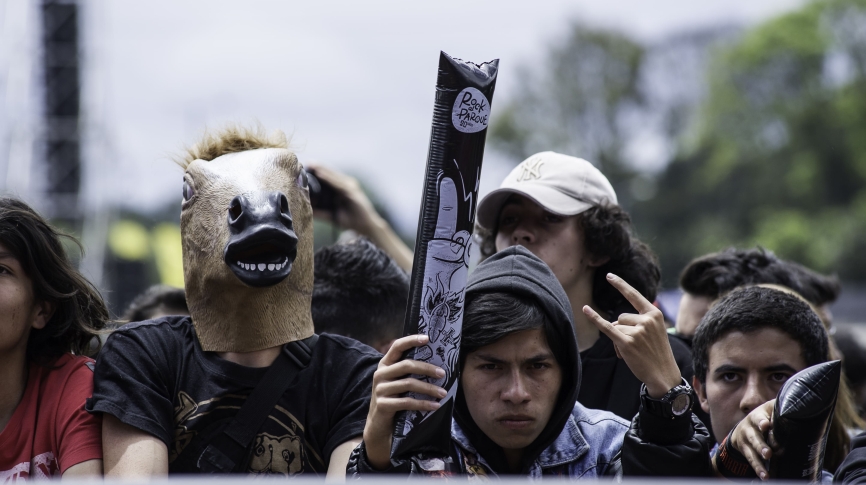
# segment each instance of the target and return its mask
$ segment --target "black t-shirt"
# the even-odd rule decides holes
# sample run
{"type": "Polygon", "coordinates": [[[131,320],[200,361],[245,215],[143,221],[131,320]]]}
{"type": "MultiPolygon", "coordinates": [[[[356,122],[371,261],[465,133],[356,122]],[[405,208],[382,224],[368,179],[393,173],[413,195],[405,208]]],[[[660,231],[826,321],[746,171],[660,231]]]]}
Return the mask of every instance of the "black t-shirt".
{"type": "MultiPolygon", "coordinates": [[[[631,420],[638,412],[640,405],[640,389],[642,384],[628,367],[624,360],[618,358],[612,341],[605,334],[600,334],[599,338],[593,346],[580,353],[582,368],[582,381],[577,401],[589,408],[607,410],[627,420],[631,420]]],[[[668,335],[670,344],[677,364],[683,377],[691,384],[693,373],[691,354],[689,349],[681,341],[668,335]]]]}
{"type": "MultiPolygon", "coordinates": [[[[202,350],[189,317],[171,316],[145,322],[129,324],[115,331],[108,339],[97,360],[94,378],[94,392],[86,407],[87,411],[109,413],[125,423],[161,439],[168,447],[170,473],[193,473],[197,470],[188,463],[191,452],[183,453],[199,433],[208,434],[215,424],[232,418],[268,369],[239,365],[202,350]]],[[[324,334],[318,339],[308,367],[292,376],[292,382],[259,431],[252,446],[248,471],[252,474],[293,475],[299,473],[326,473],[331,454],[337,446],[362,434],[369,405],[372,377],[381,355],[370,347],[343,336],[324,334]]]]}

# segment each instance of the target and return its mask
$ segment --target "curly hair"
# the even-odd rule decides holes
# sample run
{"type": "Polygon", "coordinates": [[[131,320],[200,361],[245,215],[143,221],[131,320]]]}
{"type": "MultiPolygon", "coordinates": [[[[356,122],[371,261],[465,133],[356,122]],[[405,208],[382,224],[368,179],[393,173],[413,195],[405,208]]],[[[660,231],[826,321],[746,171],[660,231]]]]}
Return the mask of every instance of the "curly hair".
{"type": "Polygon", "coordinates": [[[109,312],[98,290],[73,267],[60,240],[65,237],[80,248],[80,243],[72,237],[61,233],[52,227],[37,213],[22,201],[4,196],[0,200],[0,241],[18,261],[32,282],[34,295],[37,300],[51,303],[56,307],[52,316],[43,329],[31,329],[27,345],[27,360],[40,365],[48,365],[63,354],[70,352],[78,355],[95,356],[102,344],[97,337],[109,319],[109,312]]]}
{"type": "Polygon", "coordinates": [[[836,276],[825,276],[796,263],[778,258],[774,253],[761,247],[750,249],[742,249],[732,248],[698,257],[690,262],[683,270],[680,277],[680,285],[684,291],[694,295],[717,298],[739,286],[750,284],[777,284],[790,288],[814,305],[821,306],[836,300],[841,290],[840,284],[836,276]]]}
{"type": "MultiPolygon", "coordinates": [[[[630,218],[627,212],[618,205],[605,204],[594,206],[577,215],[580,228],[584,236],[584,247],[595,259],[607,259],[607,262],[596,269],[592,289],[593,302],[598,308],[613,318],[623,313],[632,313],[637,312],[620,292],[606,281],[606,273],[613,273],[621,277],[650,301],[654,301],[657,295],[660,281],[660,270],[657,258],[648,246],[636,238],[632,232],[630,218]]],[[[476,239],[479,245],[483,260],[496,252],[495,238],[499,228],[490,231],[476,225],[476,239]]]]}

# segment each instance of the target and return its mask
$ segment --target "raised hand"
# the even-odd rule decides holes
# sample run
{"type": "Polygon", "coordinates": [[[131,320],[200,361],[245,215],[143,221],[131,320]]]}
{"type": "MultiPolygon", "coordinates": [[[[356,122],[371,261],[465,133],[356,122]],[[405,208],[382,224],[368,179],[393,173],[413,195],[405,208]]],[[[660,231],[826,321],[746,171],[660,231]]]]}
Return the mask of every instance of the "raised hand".
{"type": "Polygon", "coordinates": [[[624,280],[609,272],[606,278],[632,305],[640,313],[636,314],[621,314],[618,320],[612,323],[604,319],[588,305],[583,307],[583,311],[598,328],[613,341],[618,356],[623,359],[636,377],[646,385],[649,396],[658,400],[671,389],[681,383],[681,375],[669,343],[666,327],[661,311],[657,308],[624,280]]]}
{"type": "Polygon", "coordinates": [[[446,396],[445,389],[409,376],[414,374],[436,378],[442,378],[445,374],[441,368],[431,364],[411,359],[401,360],[403,354],[411,348],[426,345],[429,339],[426,335],[411,335],[396,340],[381,360],[374,375],[369,411],[363,434],[368,460],[373,467],[380,470],[386,469],[390,464],[390,452],[394,427],[394,419],[397,412],[410,410],[421,411],[433,411],[439,408],[438,400],[446,396]],[[432,401],[415,399],[404,394],[409,392],[431,396],[436,400],[432,401]]]}
{"type": "Polygon", "coordinates": [[[745,457],[757,475],[763,480],[767,480],[768,476],[765,463],[773,454],[773,447],[766,441],[774,441],[765,439],[768,434],[772,438],[772,419],[775,403],[775,399],[762,404],[754,409],[736,425],[731,435],[731,445],[745,457]]]}

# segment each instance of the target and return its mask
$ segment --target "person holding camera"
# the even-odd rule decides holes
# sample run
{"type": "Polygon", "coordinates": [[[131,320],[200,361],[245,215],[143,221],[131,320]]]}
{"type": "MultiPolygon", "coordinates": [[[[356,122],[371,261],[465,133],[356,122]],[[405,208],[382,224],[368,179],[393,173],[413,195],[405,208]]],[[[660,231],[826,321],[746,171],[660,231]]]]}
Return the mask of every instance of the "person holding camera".
{"type": "Polygon", "coordinates": [[[311,165],[306,167],[310,180],[311,202],[315,217],[325,219],[342,228],[351,230],[367,238],[393,258],[398,265],[407,272],[411,272],[413,261],[413,251],[403,242],[390,225],[376,210],[356,179],[350,176],[320,165],[311,165]]]}

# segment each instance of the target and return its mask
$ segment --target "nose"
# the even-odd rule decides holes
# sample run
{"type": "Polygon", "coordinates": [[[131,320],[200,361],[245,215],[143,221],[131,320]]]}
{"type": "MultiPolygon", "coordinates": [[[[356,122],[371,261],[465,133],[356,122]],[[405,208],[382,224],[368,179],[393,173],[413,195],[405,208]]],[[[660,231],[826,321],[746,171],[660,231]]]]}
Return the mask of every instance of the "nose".
{"type": "Polygon", "coordinates": [[[532,244],[535,240],[535,230],[529,225],[530,223],[522,220],[515,228],[511,236],[513,246],[514,245],[521,244],[519,245],[532,244]]]}
{"type": "Polygon", "coordinates": [[[250,227],[264,224],[271,225],[281,225],[289,230],[293,230],[293,220],[286,195],[279,191],[263,192],[246,195],[238,195],[231,200],[228,209],[228,223],[232,234],[238,234],[250,227]]]}
{"type": "Polygon", "coordinates": [[[500,395],[502,400],[516,404],[526,403],[531,400],[531,396],[527,388],[525,381],[525,376],[523,376],[519,369],[514,369],[506,379],[505,386],[500,395]]]}
{"type": "Polygon", "coordinates": [[[771,392],[765,392],[765,389],[760,380],[757,376],[753,377],[750,376],[747,380],[744,392],[740,400],[740,409],[744,414],[748,414],[757,407],[775,397],[771,392]]]}

